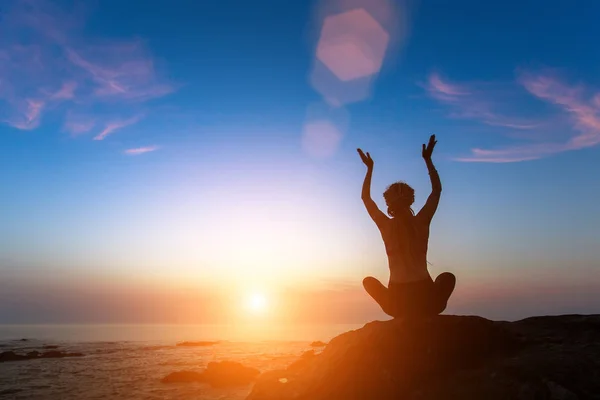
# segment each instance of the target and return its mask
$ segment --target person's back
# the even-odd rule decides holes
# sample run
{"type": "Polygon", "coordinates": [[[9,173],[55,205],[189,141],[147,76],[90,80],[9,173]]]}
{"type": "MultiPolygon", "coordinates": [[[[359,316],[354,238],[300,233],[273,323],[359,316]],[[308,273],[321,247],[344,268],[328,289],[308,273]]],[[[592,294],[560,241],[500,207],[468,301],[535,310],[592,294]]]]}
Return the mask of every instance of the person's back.
{"type": "Polygon", "coordinates": [[[411,215],[402,217],[394,217],[385,222],[380,228],[381,235],[385,246],[390,272],[390,282],[408,282],[421,280],[430,278],[427,268],[427,255],[429,232],[429,226],[421,223],[416,216],[411,215]]]}

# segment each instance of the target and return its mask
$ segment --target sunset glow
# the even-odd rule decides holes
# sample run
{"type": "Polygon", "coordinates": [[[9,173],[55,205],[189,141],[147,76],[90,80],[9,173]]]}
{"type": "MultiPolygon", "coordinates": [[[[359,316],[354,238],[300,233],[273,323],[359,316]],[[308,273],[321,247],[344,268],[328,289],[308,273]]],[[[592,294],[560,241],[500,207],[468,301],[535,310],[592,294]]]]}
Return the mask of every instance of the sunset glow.
{"type": "Polygon", "coordinates": [[[251,313],[261,314],[267,312],[268,302],[266,296],[262,293],[252,293],[247,299],[246,302],[246,306],[251,313]]]}

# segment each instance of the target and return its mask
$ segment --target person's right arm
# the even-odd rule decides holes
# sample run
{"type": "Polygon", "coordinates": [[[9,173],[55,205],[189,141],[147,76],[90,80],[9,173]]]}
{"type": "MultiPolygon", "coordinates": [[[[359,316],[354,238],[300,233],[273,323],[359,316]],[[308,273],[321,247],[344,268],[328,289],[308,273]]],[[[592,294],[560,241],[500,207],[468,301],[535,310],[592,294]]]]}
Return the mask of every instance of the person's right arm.
{"type": "Polygon", "coordinates": [[[374,162],[367,151],[366,156],[361,149],[358,149],[359,154],[363,162],[367,167],[367,171],[364,180],[362,188],[361,197],[364,204],[370,216],[379,228],[381,224],[388,220],[388,217],[377,207],[376,203],[372,200],[370,192],[374,162]]]}
{"type": "Polygon", "coordinates": [[[437,142],[434,135],[432,135],[428,145],[423,144],[423,155],[428,171],[430,178],[432,189],[431,193],[422,209],[418,212],[418,217],[427,224],[429,225],[438,207],[442,190],[442,186],[440,178],[431,158],[434,147],[437,142]]]}

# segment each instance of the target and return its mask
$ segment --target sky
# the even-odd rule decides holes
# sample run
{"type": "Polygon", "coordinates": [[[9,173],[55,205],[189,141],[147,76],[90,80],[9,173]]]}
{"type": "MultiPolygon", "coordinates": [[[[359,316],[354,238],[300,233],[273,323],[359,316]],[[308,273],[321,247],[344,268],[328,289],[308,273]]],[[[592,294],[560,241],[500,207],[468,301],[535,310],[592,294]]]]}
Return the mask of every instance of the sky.
{"type": "Polygon", "coordinates": [[[360,146],[375,159],[372,198],[385,210],[382,193],[393,181],[404,180],[415,188],[417,211],[430,193],[430,183],[420,151],[432,133],[439,139],[433,157],[443,183],[442,200],[432,224],[428,257],[432,277],[449,270],[459,279],[447,312],[512,320],[536,314],[600,313],[600,213],[597,209],[600,192],[600,52],[598,48],[600,3],[590,0],[569,4],[557,1],[446,1],[330,0],[285,2],[277,0],[235,1],[94,1],[7,0],[0,7],[0,323],[210,323],[255,318],[240,305],[254,293],[266,297],[272,321],[291,323],[359,323],[386,317],[360,287],[363,276],[372,275],[386,282],[389,276],[383,244],[359,197],[365,168],[355,150],[360,146]]]}

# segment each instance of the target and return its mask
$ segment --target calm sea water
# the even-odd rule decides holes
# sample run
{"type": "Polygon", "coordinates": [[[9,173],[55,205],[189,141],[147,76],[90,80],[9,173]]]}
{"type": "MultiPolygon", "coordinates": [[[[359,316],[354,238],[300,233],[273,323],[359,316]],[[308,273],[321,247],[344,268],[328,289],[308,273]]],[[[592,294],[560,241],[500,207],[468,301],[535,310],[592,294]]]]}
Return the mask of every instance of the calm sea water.
{"type": "Polygon", "coordinates": [[[160,380],[169,373],[182,370],[202,371],[208,362],[230,360],[265,371],[284,368],[294,361],[305,351],[311,349],[310,342],[314,340],[327,341],[338,334],[360,327],[355,325],[288,327],[232,326],[144,325],[0,325],[0,351],[13,351],[20,353],[36,350],[43,350],[44,345],[56,345],[62,351],[84,353],[84,357],[56,359],[42,359],[0,363],[0,399],[182,399],[235,400],[245,399],[252,385],[227,389],[214,389],[204,383],[163,384],[160,380]],[[175,343],[185,340],[224,340],[213,347],[177,347],[175,343]]]}
{"type": "Polygon", "coordinates": [[[285,326],[250,324],[243,325],[0,325],[0,340],[31,338],[45,340],[76,341],[80,342],[99,341],[132,341],[173,342],[187,340],[207,340],[254,341],[274,340],[281,341],[300,341],[327,340],[336,335],[352,329],[355,329],[363,325],[327,325],[285,326]]]}

